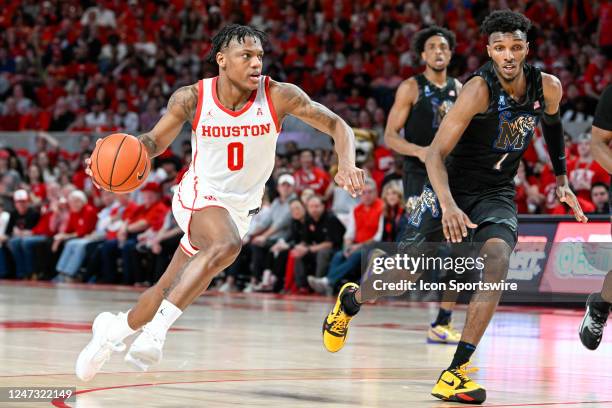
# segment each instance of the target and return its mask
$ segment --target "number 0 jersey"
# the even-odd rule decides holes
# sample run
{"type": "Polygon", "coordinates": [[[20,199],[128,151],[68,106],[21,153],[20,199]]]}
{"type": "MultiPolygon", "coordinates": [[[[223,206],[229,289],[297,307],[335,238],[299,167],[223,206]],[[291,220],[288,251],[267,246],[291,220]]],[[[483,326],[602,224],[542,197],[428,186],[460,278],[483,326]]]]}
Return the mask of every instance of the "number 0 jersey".
{"type": "Polygon", "coordinates": [[[517,102],[507,94],[501,85],[491,62],[488,62],[472,75],[481,77],[486,81],[489,92],[489,105],[486,112],[474,116],[461,137],[457,145],[449,155],[446,162],[449,176],[449,184],[452,191],[478,191],[497,188],[513,188],[513,180],[517,172],[521,157],[528,146],[545,108],[541,74],[540,70],[528,64],[523,64],[527,90],[522,102],[517,102]]]}
{"type": "Polygon", "coordinates": [[[203,79],[198,82],[199,98],[192,129],[192,163],[179,185],[176,193],[180,204],[184,209],[197,210],[216,200],[230,203],[234,206],[246,211],[260,207],[266,181],[270,176],[274,166],[276,144],[280,128],[269,92],[269,77],[261,75],[257,90],[253,92],[244,107],[237,111],[232,111],[223,106],[218,99],[216,87],[218,77],[203,79]]]}

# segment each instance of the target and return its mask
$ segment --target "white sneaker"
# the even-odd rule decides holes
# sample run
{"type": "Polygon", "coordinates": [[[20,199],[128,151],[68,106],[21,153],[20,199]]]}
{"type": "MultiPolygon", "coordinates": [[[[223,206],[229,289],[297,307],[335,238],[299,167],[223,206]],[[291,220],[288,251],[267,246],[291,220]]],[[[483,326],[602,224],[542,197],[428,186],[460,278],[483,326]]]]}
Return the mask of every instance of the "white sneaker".
{"type": "Polygon", "coordinates": [[[120,316],[109,312],[103,312],[96,317],[92,326],[92,331],[93,335],[91,340],[81,352],[78,357],[75,368],[76,376],[83,381],[88,381],[94,378],[101,368],[110,358],[112,352],[120,352],[125,350],[126,346],[122,341],[114,342],[108,338],[111,326],[116,323],[120,316]]]}
{"type": "Polygon", "coordinates": [[[143,371],[147,371],[149,367],[160,362],[162,358],[162,351],[165,339],[161,339],[153,334],[145,325],[142,332],[134,341],[124,358],[125,362],[143,371]]]}
{"type": "Polygon", "coordinates": [[[328,289],[330,286],[327,277],[317,278],[313,276],[308,276],[307,280],[309,284],[314,291],[319,294],[326,294],[328,293],[328,289]]]}
{"type": "Polygon", "coordinates": [[[232,284],[228,281],[226,281],[218,288],[219,292],[226,293],[236,292],[237,290],[237,288],[232,284]]]}
{"type": "Polygon", "coordinates": [[[243,293],[251,293],[255,291],[256,287],[256,285],[250,283],[243,289],[243,293]]]}

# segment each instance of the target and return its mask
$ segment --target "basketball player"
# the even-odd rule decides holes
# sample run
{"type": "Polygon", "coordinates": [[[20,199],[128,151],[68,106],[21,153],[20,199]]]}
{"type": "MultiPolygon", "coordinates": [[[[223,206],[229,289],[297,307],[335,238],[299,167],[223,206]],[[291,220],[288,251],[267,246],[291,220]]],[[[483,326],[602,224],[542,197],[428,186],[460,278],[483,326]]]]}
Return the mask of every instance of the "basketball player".
{"type": "MultiPolygon", "coordinates": [[[[456,41],[453,33],[441,27],[431,26],[416,33],[413,38],[412,48],[426,63],[425,71],[402,82],[397,90],[394,103],[389,113],[385,134],[385,143],[392,149],[405,156],[403,178],[404,195],[407,199],[407,209],[411,210],[422,191],[426,181],[425,156],[442,119],[454,103],[461,88],[461,84],[457,79],[447,76],[447,70],[456,41]],[[399,135],[402,128],[404,129],[404,139],[399,135]]],[[[458,344],[461,334],[451,326],[452,309],[454,305],[454,301],[445,301],[441,303],[437,318],[429,327],[427,341],[433,343],[458,344]]],[[[446,300],[449,293],[445,293],[446,300]]]]}
{"type": "Polygon", "coordinates": [[[339,165],[335,181],[354,196],[361,194],[365,180],[363,171],[355,166],[354,136],[349,126],[329,109],[313,101],[296,85],[276,82],[262,75],[264,33],[251,27],[232,24],[224,27],[213,37],[210,57],[219,65],[219,77],[200,80],[197,84],[178,89],[169,99],[167,111],[151,131],[139,137],[152,158],[164,152],[179,133],[185,122],[191,122],[193,159],[173,198],[173,214],[185,234],[166,271],[156,284],[143,293],[134,307],[126,313],[113,314],[108,312],[100,313],[93,322],[93,338],[80,354],[76,364],[76,376],[85,381],[92,379],[114,351],[124,350],[124,338],[143,328],[126,355],[125,360],[144,370],[161,359],[163,346],[167,331],[189,305],[206,290],[214,276],[232,263],[240,251],[242,238],[247,232],[252,215],[256,214],[261,203],[265,183],[271,175],[275,158],[275,145],[284,118],[290,114],[333,137],[339,165]]]}
{"type": "MultiPolygon", "coordinates": [[[[600,293],[593,293],[587,298],[586,312],[580,328],[580,338],[583,345],[590,350],[595,350],[599,345],[601,341],[605,324],[609,315],[612,304],[612,271],[609,271],[606,276],[600,293]]],[[[612,142],[612,85],[608,85],[602,94],[598,103],[592,126],[592,153],[594,157],[605,170],[612,174],[612,149],[609,147],[612,142]]],[[[610,207],[611,215],[611,228],[612,226],[612,198],[610,207]]],[[[612,192],[612,182],[610,187],[612,192]]]]}
{"type": "MultiPolygon", "coordinates": [[[[468,238],[468,230],[472,230],[472,239],[481,249],[480,256],[484,258],[484,282],[500,282],[507,274],[509,257],[517,239],[517,220],[513,182],[522,155],[529,143],[538,122],[542,118],[542,128],[557,179],[557,194],[560,200],[570,205],[578,222],[587,221],[567,181],[562,127],[559,115],[559,102],[562,96],[561,84],[556,77],[544,73],[524,62],[528,52],[527,32],[531,22],[521,14],[505,10],[492,12],[482,23],[482,30],[488,37],[487,53],[491,59],[466,82],[454,106],[444,118],[426,155],[426,165],[430,186],[425,187],[419,199],[421,203],[410,215],[410,226],[402,238],[400,247],[417,248],[424,242],[450,241],[457,244],[468,238]]],[[[467,376],[474,368],[468,368],[471,357],[494,313],[502,291],[476,291],[469,305],[464,329],[452,362],[441,374],[431,394],[443,400],[467,403],[482,403],[486,398],[486,390],[467,376]]],[[[335,306],[323,323],[323,340],[328,351],[338,351],[344,344],[350,320],[359,310],[362,303],[367,300],[358,285],[348,283],[341,289],[335,306]]],[[[393,269],[385,272],[392,283],[404,279],[414,281],[419,276],[393,269]]],[[[372,298],[390,293],[373,291],[372,298]]]]}

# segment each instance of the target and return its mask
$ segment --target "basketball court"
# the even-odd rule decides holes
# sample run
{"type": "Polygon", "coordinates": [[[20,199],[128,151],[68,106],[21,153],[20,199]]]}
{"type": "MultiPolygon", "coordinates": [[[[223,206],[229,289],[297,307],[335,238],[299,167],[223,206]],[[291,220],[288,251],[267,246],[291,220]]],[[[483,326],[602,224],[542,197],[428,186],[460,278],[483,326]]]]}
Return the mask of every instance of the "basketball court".
{"type": "MultiPolygon", "coordinates": [[[[253,294],[221,295],[213,292],[199,298],[178,321],[167,338],[163,362],[149,373],[138,372],[123,362],[122,355],[115,354],[96,378],[88,383],[79,382],[74,373],[74,364],[80,350],[89,340],[91,322],[98,312],[127,310],[137,299],[139,291],[131,287],[92,286],[76,284],[58,285],[3,281],[0,287],[0,385],[5,386],[77,386],[77,402],[0,404],[4,406],[115,407],[227,407],[231,406],[278,407],[446,407],[462,405],[437,401],[429,393],[440,372],[452,358],[456,347],[425,344],[425,331],[437,310],[435,305],[400,302],[389,302],[364,308],[351,326],[347,347],[337,354],[326,353],[321,343],[321,322],[332,303],[329,298],[253,294]]],[[[583,311],[507,307],[500,307],[475,354],[474,363],[481,369],[472,377],[487,387],[488,399],[482,406],[495,407],[569,406],[612,407],[612,371],[612,341],[604,335],[603,343],[596,352],[587,351],[580,343],[577,334],[583,311]]],[[[464,308],[454,315],[459,326],[463,323],[464,308]]]]}

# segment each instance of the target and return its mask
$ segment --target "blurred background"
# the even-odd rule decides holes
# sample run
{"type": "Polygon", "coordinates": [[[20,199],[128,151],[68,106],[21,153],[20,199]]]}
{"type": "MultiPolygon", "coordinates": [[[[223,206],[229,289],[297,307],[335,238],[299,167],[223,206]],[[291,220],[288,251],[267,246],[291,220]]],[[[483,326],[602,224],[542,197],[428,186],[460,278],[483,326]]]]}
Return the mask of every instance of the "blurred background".
{"type": "MultiPolygon", "coordinates": [[[[276,80],[292,82],[302,87],[312,98],[334,110],[356,130],[358,164],[366,169],[372,182],[368,193],[355,201],[334,185],[335,158],[329,138],[290,116],[283,125],[274,174],[268,182],[264,207],[255,219],[239,260],[218,278],[217,288],[223,291],[269,291],[289,293],[332,293],[338,285],[312,284],[312,278],[347,270],[340,282],[359,278],[358,267],[340,253],[349,227],[354,245],[370,240],[393,241],[403,221],[404,199],[401,189],[402,159],[385,147],[382,138],[387,115],[400,82],[423,69],[420,58],[409,47],[414,32],[434,23],[455,31],[457,44],[448,73],[463,81],[486,60],[486,38],[479,34],[479,24],[491,10],[509,8],[524,13],[535,24],[529,33],[530,53],[527,61],[560,78],[564,89],[561,111],[566,135],[569,179],[585,210],[596,223],[578,227],[554,194],[555,181],[540,131],[534,137],[516,177],[516,204],[522,219],[520,234],[551,242],[570,238],[586,241],[609,239],[609,176],[592,158],[590,150],[590,124],[599,95],[612,78],[612,3],[604,1],[570,0],[546,1],[428,1],[330,1],[320,0],[298,1],[140,1],[10,1],[2,0],[0,22],[0,278],[150,286],[164,270],[182,235],[169,210],[173,189],[191,161],[190,129],[188,125],[169,150],[158,158],[144,188],[128,197],[97,191],[84,173],[84,162],[95,145],[95,139],[116,131],[137,134],[150,130],[163,113],[170,94],[179,87],[216,75],[216,67],[206,62],[212,36],[226,23],[252,24],[268,33],[269,41],[265,46],[264,73],[276,80]],[[383,227],[373,231],[366,225],[350,225],[356,206],[374,207],[383,227]],[[304,246],[322,244],[330,250],[305,254],[304,246]]],[[[542,286],[548,269],[543,261],[534,274],[517,274],[515,278],[532,280],[534,290],[566,291],[542,286]]]]}

